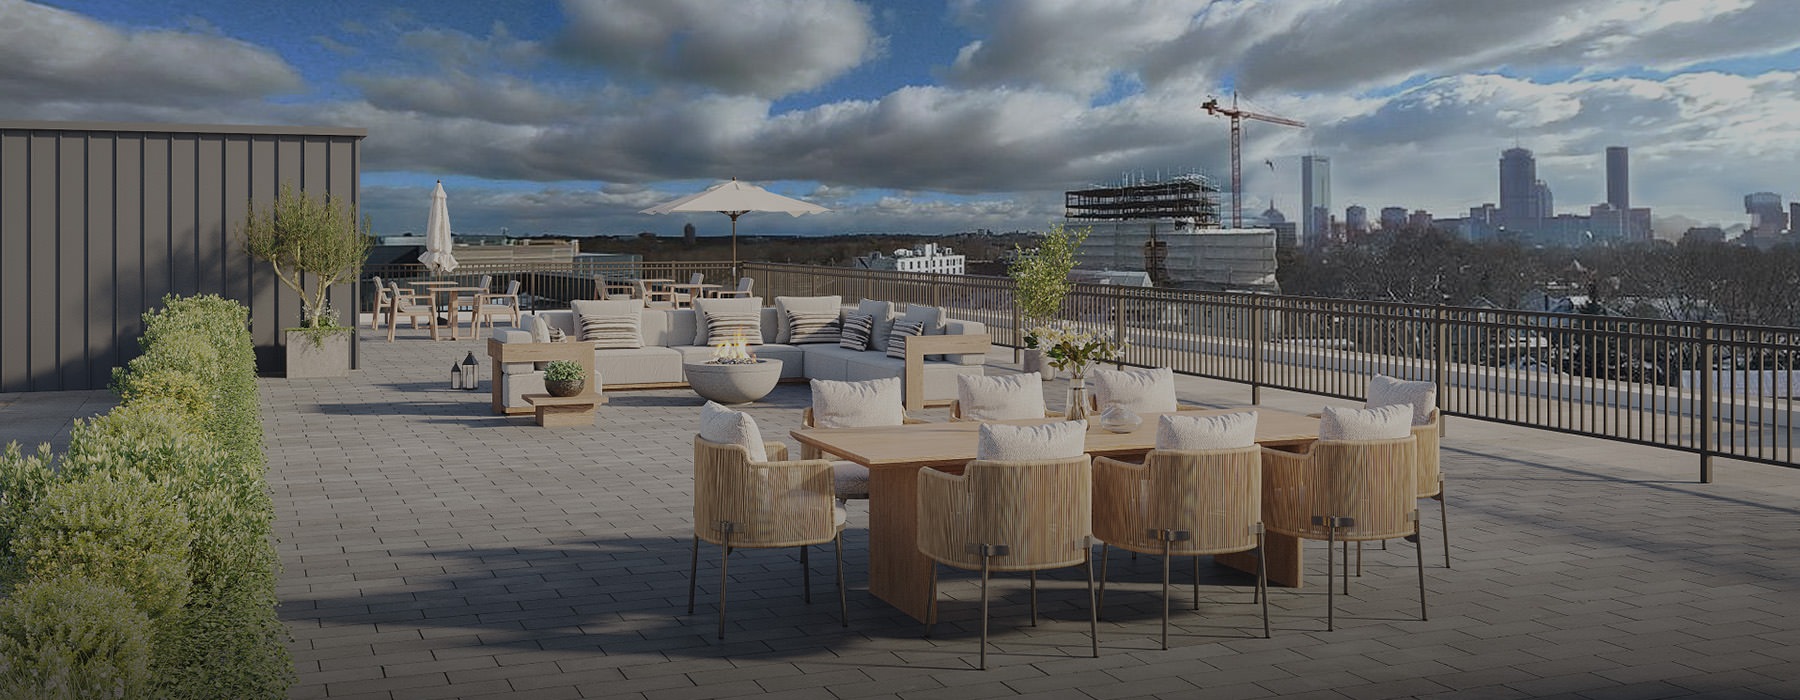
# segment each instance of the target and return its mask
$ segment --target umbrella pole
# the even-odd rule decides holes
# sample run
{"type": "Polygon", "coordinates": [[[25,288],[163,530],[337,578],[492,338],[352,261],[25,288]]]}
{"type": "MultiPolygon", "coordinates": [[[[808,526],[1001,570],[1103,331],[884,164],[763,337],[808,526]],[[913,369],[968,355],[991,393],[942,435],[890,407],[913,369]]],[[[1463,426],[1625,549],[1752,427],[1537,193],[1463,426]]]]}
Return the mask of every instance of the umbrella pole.
{"type": "Polygon", "coordinates": [[[728,214],[731,221],[732,257],[732,271],[731,276],[734,283],[739,276],[739,264],[736,235],[735,230],[736,222],[741,212],[728,214]]]}

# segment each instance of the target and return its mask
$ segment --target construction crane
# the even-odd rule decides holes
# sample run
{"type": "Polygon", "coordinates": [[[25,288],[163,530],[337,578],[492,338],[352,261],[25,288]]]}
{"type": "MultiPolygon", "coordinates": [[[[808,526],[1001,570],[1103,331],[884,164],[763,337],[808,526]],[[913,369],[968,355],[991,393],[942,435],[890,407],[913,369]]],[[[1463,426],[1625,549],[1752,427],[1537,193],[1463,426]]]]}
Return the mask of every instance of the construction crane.
{"type": "Polygon", "coordinates": [[[1259,113],[1238,109],[1238,95],[1234,91],[1232,107],[1222,107],[1217,98],[1211,98],[1201,106],[1209,114],[1230,118],[1230,139],[1232,194],[1232,228],[1243,228],[1241,201],[1243,196],[1240,143],[1242,127],[1241,119],[1250,119],[1299,128],[1306,127],[1305,122],[1278,116],[1259,113]]]}

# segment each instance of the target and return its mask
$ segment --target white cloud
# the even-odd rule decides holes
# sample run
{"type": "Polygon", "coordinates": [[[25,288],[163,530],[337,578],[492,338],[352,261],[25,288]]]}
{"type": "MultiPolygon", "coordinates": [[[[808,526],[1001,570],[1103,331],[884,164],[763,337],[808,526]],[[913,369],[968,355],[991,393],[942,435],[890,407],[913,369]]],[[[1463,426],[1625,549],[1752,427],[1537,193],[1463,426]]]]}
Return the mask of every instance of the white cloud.
{"type": "Polygon", "coordinates": [[[564,0],[564,10],[570,23],[560,45],[566,55],[623,71],[706,86],[724,92],[773,98],[817,88],[877,54],[882,44],[874,32],[868,9],[850,0],[739,0],[726,7],[712,0],[660,0],[648,3],[631,0],[564,0]]]}

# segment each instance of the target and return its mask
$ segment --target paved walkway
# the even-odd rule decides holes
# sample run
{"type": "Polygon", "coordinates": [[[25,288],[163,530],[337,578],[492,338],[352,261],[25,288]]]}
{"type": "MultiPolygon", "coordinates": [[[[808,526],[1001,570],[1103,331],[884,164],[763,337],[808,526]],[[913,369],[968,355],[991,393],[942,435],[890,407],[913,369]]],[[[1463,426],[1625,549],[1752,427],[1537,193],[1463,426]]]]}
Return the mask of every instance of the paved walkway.
{"type": "MultiPolygon", "coordinates": [[[[972,670],[977,625],[973,576],[946,573],[944,620],[933,637],[866,592],[866,507],[853,502],[846,558],[852,624],[840,628],[831,602],[829,550],[813,558],[816,604],[800,602],[794,552],[745,551],[734,560],[730,629],[724,643],[712,635],[718,549],[702,549],[701,610],[684,615],[691,522],[691,446],[700,400],[682,390],[613,393],[594,427],[549,429],[489,414],[487,393],[447,390],[449,365],[479,344],[409,339],[390,345],[365,334],[366,369],[342,380],[264,380],[265,415],[284,572],[280,590],[299,673],[296,697],[421,698],[512,696],[537,698],[886,697],[1254,698],[1531,697],[1800,697],[1800,473],[1722,461],[1716,484],[1698,485],[1692,456],[1461,420],[1451,421],[1444,447],[1455,569],[1442,568],[1435,526],[1427,530],[1431,620],[1420,621],[1410,546],[1369,552],[1349,597],[1339,597],[1339,630],[1323,632],[1324,588],[1273,590],[1274,637],[1261,640],[1247,577],[1207,565],[1201,612],[1176,610],[1170,651],[1157,651],[1159,564],[1151,557],[1114,559],[1099,659],[1084,658],[1087,630],[1079,568],[1046,579],[1041,626],[1027,627],[1023,578],[998,577],[990,672],[972,670]]],[[[771,439],[798,426],[805,386],[787,385],[750,410],[771,439]]],[[[1184,400],[1225,405],[1249,400],[1242,386],[1183,379],[1184,400]]],[[[1320,399],[1272,394],[1268,406],[1315,411],[1320,399]]],[[[1325,557],[1312,556],[1315,584],[1325,557]]]]}

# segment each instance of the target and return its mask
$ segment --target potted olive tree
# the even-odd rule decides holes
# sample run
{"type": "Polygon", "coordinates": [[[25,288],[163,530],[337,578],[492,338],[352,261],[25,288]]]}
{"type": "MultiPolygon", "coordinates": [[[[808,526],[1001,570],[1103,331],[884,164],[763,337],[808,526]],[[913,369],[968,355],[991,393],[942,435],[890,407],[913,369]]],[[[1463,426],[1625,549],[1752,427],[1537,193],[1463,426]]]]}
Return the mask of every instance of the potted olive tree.
{"type": "Polygon", "coordinates": [[[366,218],[359,225],[354,208],[335,197],[313,198],[284,184],[272,206],[259,210],[254,204],[238,232],[247,251],[256,258],[270,263],[278,279],[302,300],[301,326],[286,330],[286,365],[288,378],[334,377],[347,375],[350,367],[350,342],[354,328],[340,324],[328,301],[332,287],[356,279],[370,247],[369,224],[366,218]]]}
{"type": "Polygon", "coordinates": [[[1044,349],[1041,345],[1040,331],[1057,318],[1063,301],[1072,286],[1067,276],[1075,266],[1077,251],[1091,232],[1090,226],[1071,230],[1060,224],[1052,224],[1035,251],[1015,248],[1015,257],[1008,267],[1008,274],[1015,282],[1015,299],[1025,331],[1023,361],[1024,371],[1039,371],[1048,379],[1053,378],[1056,370],[1044,361],[1044,349]]]}

